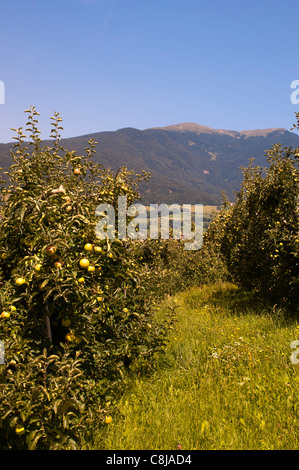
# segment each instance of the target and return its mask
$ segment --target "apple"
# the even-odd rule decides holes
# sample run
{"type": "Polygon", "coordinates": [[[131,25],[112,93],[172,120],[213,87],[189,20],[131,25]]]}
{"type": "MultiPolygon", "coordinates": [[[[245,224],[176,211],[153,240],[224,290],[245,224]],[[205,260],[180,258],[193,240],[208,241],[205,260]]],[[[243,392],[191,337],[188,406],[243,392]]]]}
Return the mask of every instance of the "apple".
{"type": "Polygon", "coordinates": [[[88,265],[88,271],[91,272],[95,272],[95,266],[90,265],[89,267],[88,265]]]}
{"type": "Polygon", "coordinates": [[[65,336],[66,341],[70,342],[75,341],[76,338],[74,334],[69,332],[69,334],[68,332],[65,336]]]}
{"type": "Polygon", "coordinates": [[[80,175],[81,173],[81,172],[80,168],[75,168],[73,172],[75,175],[80,175]]]}
{"type": "Polygon", "coordinates": [[[39,264],[36,264],[34,268],[35,272],[40,272],[42,268],[42,264],[38,263],[39,264]]]}
{"type": "Polygon", "coordinates": [[[55,255],[56,251],[56,247],[53,245],[49,245],[46,249],[46,253],[50,256],[51,256],[55,255]]]}
{"type": "Polygon", "coordinates": [[[88,268],[90,264],[88,259],[84,258],[80,260],[79,264],[81,268],[85,268],[86,269],[88,268]]]}
{"type": "Polygon", "coordinates": [[[15,429],[15,433],[18,435],[21,435],[25,433],[25,429],[23,425],[21,424],[17,424],[19,425],[16,425],[15,429]]]}
{"type": "Polygon", "coordinates": [[[102,248],[99,246],[94,246],[94,251],[98,253],[102,252],[102,248]]]}
{"type": "Polygon", "coordinates": [[[24,278],[23,278],[20,277],[16,279],[15,282],[16,285],[21,286],[26,282],[24,278]]]}
{"type": "Polygon", "coordinates": [[[87,251],[92,251],[93,249],[93,245],[90,243],[86,243],[84,247],[84,250],[87,251]]]}
{"type": "Polygon", "coordinates": [[[10,313],[6,311],[4,311],[1,313],[1,317],[4,318],[9,318],[10,317],[10,313]]]}
{"type": "Polygon", "coordinates": [[[56,262],[55,263],[55,267],[60,268],[63,266],[63,262],[62,261],[58,261],[56,262]]]}

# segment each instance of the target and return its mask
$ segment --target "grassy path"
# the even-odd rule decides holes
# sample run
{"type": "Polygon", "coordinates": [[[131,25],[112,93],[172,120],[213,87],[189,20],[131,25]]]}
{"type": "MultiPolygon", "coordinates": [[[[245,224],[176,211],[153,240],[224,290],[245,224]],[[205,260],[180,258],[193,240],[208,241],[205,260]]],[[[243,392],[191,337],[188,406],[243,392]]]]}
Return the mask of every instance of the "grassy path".
{"type": "Polygon", "coordinates": [[[159,315],[169,306],[177,306],[177,325],[171,333],[169,343],[153,374],[147,377],[135,378],[119,405],[119,412],[105,429],[95,436],[94,442],[86,447],[97,449],[150,450],[181,449],[299,449],[299,418],[298,414],[299,382],[299,366],[291,362],[291,342],[299,338],[299,322],[285,319],[280,311],[265,312],[255,307],[251,299],[231,284],[217,286],[207,286],[190,290],[166,301],[161,307],[159,315]]]}

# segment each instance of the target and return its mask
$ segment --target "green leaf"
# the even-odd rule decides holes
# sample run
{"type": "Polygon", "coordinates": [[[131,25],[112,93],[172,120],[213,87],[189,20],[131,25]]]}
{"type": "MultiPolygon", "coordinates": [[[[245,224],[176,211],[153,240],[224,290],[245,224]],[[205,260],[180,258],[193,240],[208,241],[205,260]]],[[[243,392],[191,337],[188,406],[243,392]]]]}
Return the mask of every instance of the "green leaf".
{"type": "Polygon", "coordinates": [[[35,431],[31,431],[26,437],[26,442],[28,446],[28,450],[34,450],[36,447],[39,440],[43,435],[41,431],[39,430],[33,430],[35,431]]]}
{"type": "Polygon", "coordinates": [[[44,386],[40,386],[40,388],[50,403],[51,399],[51,395],[50,394],[44,386]]]}

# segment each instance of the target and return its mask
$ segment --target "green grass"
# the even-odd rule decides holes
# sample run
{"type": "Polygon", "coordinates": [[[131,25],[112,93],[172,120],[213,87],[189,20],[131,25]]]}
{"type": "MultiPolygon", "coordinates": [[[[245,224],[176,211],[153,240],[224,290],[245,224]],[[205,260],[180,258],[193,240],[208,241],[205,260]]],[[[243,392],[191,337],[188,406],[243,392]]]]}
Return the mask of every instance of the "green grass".
{"type": "Polygon", "coordinates": [[[288,319],[278,309],[267,310],[255,305],[252,297],[228,283],[192,289],[167,300],[162,305],[156,315],[162,315],[167,308],[176,306],[177,318],[175,329],[171,331],[165,353],[159,360],[152,373],[146,376],[132,377],[130,385],[121,400],[110,424],[96,432],[92,442],[82,444],[82,448],[124,450],[154,450],[177,449],[180,444],[184,450],[217,449],[299,449],[299,419],[298,415],[299,365],[293,365],[290,359],[292,351],[290,347],[291,342],[299,338],[299,321],[288,319]]]}

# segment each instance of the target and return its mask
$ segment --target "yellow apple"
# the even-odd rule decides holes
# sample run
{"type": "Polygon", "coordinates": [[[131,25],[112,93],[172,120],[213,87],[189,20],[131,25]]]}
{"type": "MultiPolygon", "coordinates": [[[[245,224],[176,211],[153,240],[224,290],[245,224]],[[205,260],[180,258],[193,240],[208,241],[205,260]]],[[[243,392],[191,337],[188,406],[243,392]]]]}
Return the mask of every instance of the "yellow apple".
{"type": "Polygon", "coordinates": [[[6,311],[4,311],[1,313],[1,317],[4,318],[9,318],[10,317],[10,313],[6,311]]]}
{"type": "Polygon", "coordinates": [[[84,250],[87,251],[92,251],[93,249],[93,245],[90,243],[86,243],[84,247],[84,250]]]}
{"type": "Polygon", "coordinates": [[[69,334],[68,332],[65,336],[66,341],[70,341],[69,342],[75,341],[76,338],[74,334],[69,332],[69,334]]]}
{"type": "Polygon", "coordinates": [[[15,429],[15,433],[18,435],[21,435],[25,433],[25,429],[23,425],[21,424],[17,424],[19,425],[16,425],[15,429]]]}
{"type": "Polygon", "coordinates": [[[84,258],[80,260],[79,264],[81,268],[85,268],[86,269],[88,268],[90,264],[88,259],[84,258]]]}
{"type": "Polygon", "coordinates": [[[34,268],[35,272],[40,272],[42,268],[42,264],[38,263],[39,264],[36,264],[34,268]]]}

